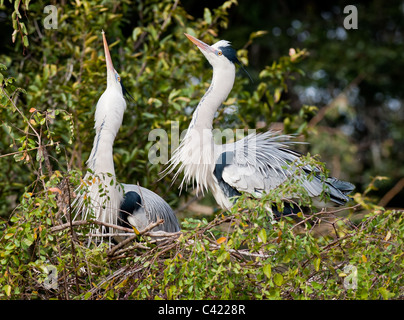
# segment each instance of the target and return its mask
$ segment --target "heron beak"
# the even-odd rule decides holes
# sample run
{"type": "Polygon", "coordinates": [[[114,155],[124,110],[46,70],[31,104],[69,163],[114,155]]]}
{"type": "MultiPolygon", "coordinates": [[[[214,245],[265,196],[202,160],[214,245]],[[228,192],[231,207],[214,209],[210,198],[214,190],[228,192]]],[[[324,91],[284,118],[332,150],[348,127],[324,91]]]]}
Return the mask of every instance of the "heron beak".
{"type": "Polygon", "coordinates": [[[115,72],[109,50],[107,40],[106,42],[105,32],[102,30],[103,41],[104,47],[105,56],[107,68],[107,72],[110,71],[115,72]]]}
{"type": "Polygon", "coordinates": [[[215,51],[212,47],[198,39],[186,33],[184,33],[187,38],[192,42],[203,52],[213,52],[215,51]]]}

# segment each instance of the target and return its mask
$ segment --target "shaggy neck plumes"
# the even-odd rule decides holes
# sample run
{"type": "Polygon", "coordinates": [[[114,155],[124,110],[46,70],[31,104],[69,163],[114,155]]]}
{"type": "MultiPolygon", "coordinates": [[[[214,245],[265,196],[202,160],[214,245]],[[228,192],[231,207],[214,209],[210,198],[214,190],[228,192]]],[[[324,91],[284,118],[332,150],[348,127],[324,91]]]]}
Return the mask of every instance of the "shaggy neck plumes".
{"type": "Polygon", "coordinates": [[[172,172],[179,165],[178,170],[174,177],[175,180],[180,172],[184,170],[184,178],[181,184],[181,189],[184,184],[192,183],[193,187],[196,187],[196,192],[204,192],[213,182],[213,172],[216,159],[216,155],[215,148],[217,147],[214,143],[212,132],[212,125],[215,113],[220,106],[225,100],[233,87],[235,76],[235,67],[232,63],[224,68],[214,68],[212,81],[209,88],[201,100],[193,115],[191,123],[185,136],[180,145],[174,152],[173,156],[170,161],[170,167],[168,172],[172,172]]]}

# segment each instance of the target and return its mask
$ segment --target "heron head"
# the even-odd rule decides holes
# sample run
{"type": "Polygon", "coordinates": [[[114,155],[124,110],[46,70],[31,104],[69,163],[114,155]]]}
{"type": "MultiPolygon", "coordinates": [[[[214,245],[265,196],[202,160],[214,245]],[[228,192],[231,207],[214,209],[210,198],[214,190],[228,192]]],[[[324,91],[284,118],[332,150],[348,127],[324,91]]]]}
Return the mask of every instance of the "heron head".
{"type": "Polygon", "coordinates": [[[231,65],[238,64],[247,74],[252,81],[250,76],[241,63],[237,57],[236,50],[232,47],[230,42],[226,40],[221,40],[210,46],[202,41],[190,35],[185,33],[185,36],[198,47],[212,66],[213,68],[218,67],[225,67],[231,65]]]}
{"type": "Polygon", "coordinates": [[[115,69],[113,65],[109,49],[108,44],[106,40],[105,33],[106,32],[102,31],[103,40],[105,56],[107,69],[107,86],[109,87],[111,86],[117,89],[124,95],[132,99],[133,101],[133,98],[126,89],[123,85],[121,78],[118,73],[115,69]]]}
{"type": "Polygon", "coordinates": [[[104,50],[105,55],[107,70],[107,85],[109,86],[115,84],[120,84],[121,79],[118,73],[115,69],[113,65],[109,49],[108,44],[106,40],[105,33],[106,32],[102,31],[104,50]]]}

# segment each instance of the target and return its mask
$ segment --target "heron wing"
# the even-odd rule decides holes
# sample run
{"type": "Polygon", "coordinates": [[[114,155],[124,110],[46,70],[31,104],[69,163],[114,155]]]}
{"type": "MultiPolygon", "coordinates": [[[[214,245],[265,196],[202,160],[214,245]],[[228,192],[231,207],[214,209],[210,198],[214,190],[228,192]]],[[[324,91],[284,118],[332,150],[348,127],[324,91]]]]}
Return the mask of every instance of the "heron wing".
{"type": "Polygon", "coordinates": [[[136,192],[139,196],[141,200],[141,204],[133,214],[136,215],[144,215],[146,220],[150,223],[158,221],[159,219],[163,219],[164,223],[157,226],[155,230],[160,230],[168,232],[175,232],[180,231],[180,226],[175,214],[167,202],[158,195],[150,190],[137,185],[133,185],[123,184],[124,189],[126,193],[132,191],[136,192]]]}
{"type": "Polygon", "coordinates": [[[290,174],[288,167],[292,162],[299,158],[299,154],[288,149],[290,136],[278,135],[271,131],[261,134],[251,134],[235,143],[224,145],[221,153],[218,158],[216,165],[216,173],[221,172],[221,179],[230,186],[240,192],[246,192],[256,196],[261,195],[263,191],[268,191],[275,188],[285,181],[290,174]],[[287,142],[282,142],[283,139],[287,142]]]}
{"type": "MultiPolygon", "coordinates": [[[[347,196],[355,187],[350,183],[333,178],[329,178],[323,181],[317,173],[318,169],[311,166],[305,165],[298,167],[301,155],[290,149],[290,145],[298,143],[290,140],[291,136],[283,135],[277,135],[274,131],[269,131],[261,134],[251,134],[246,137],[234,143],[225,145],[222,149],[217,161],[215,169],[216,178],[223,180],[222,185],[227,184],[229,188],[235,189],[238,193],[243,192],[249,193],[255,197],[260,197],[264,192],[268,192],[285,182],[288,178],[293,177],[298,178],[301,184],[305,189],[310,197],[316,197],[320,196],[324,188],[329,194],[332,201],[338,204],[343,204],[351,199],[347,196]],[[310,178],[308,178],[309,174],[314,171],[310,178]]],[[[291,198],[298,195],[290,195],[291,198]]]]}

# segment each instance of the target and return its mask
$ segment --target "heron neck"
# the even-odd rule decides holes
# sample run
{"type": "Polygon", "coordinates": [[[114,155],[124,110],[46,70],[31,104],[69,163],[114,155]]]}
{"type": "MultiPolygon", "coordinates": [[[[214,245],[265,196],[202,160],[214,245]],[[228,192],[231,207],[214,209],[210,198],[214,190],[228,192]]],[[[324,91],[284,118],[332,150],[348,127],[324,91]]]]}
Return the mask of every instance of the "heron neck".
{"type": "Polygon", "coordinates": [[[193,115],[193,118],[190,125],[190,128],[195,127],[195,129],[212,129],[213,120],[217,110],[226,99],[228,96],[233,86],[235,78],[235,67],[233,63],[225,68],[214,68],[211,84],[209,88],[201,100],[193,115]]]}
{"type": "Polygon", "coordinates": [[[115,175],[113,159],[113,146],[115,138],[123,121],[123,115],[126,107],[126,103],[121,92],[112,87],[108,86],[107,88],[98,101],[95,114],[95,126],[96,134],[94,140],[93,147],[89,158],[87,162],[89,168],[96,173],[109,173],[115,175]]]}
{"type": "Polygon", "coordinates": [[[109,173],[115,175],[114,165],[113,158],[113,144],[115,139],[116,133],[110,130],[106,126],[104,121],[99,128],[96,128],[96,135],[94,139],[94,144],[90,156],[88,160],[88,166],[95,174],[104,173],[109,173]]]}
{"type": "Polygon", "coordinates": [[[213,119],[217,110],[227,97],[231,90],[234,82],[235,74],[235,66],[224,68],[214,68],[212,81],[209,88],[201,100],[194,113],[186,135],[182,141],[180,147],[176,149],[172,158],[172,169],[181,163],[180,168],[176,173],[175,178],[177,177],[180,171],[184,170],[184,178],[181,184],[181,189],[184,184],[195,183],[197,195],[201,191],[208,190],[210,186],[214,186],[213,175],[213,168],[215,161],[215,148],[212,131],[213,119]]]}

